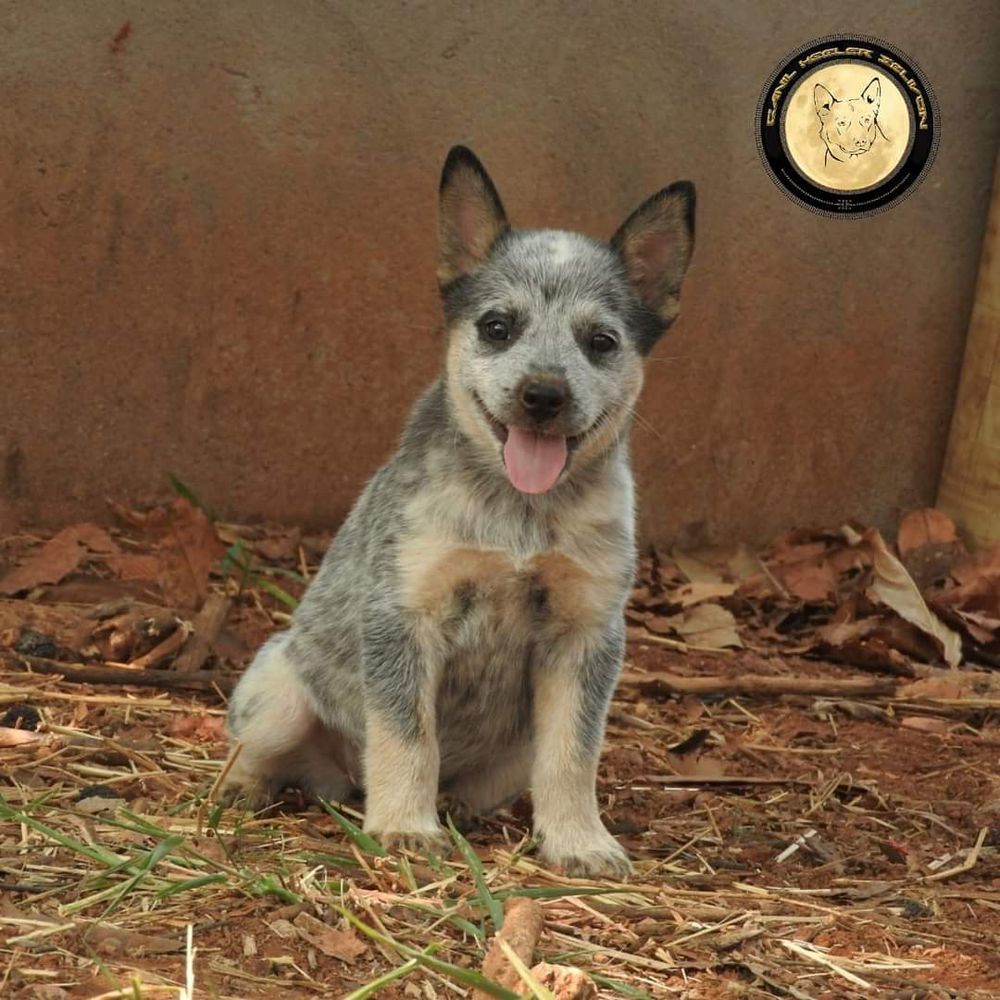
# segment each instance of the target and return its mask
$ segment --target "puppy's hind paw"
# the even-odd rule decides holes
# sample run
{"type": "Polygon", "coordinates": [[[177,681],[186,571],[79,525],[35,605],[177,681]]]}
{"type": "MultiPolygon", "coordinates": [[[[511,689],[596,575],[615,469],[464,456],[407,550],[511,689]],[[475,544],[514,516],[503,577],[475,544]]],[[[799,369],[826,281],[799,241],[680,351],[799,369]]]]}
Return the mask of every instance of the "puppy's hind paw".
{"type": "Polygon", "coordinates": [[[274,801],[273,789],[265,782],[231,776],[215,791],[214,802],[226,808],[237,806],[241,806],[249,811],[255,812],[265,808],[274,801]]]}
{"type": "Polygon", "coordinates": [[[455,828],[462,834],[472,831],[480,824],[482,816],[463,800],[456,796],[444,792],[439,798],[438,805],[439,811],[450,819],[455,828]]]}

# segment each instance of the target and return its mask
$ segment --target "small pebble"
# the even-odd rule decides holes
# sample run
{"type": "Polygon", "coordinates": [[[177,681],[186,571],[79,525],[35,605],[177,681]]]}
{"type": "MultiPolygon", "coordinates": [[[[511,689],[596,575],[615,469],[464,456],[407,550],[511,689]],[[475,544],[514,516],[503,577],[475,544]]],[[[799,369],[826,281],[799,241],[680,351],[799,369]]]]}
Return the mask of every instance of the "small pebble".
{"type": "Polygon", "coordinates": [[[27,627],[22,627],[20,635],[14,647],[15,651],[27,655],[50,659],[56,657],[58,652],[58,646],[53,638],[27,627]]]}
{"type": "Polygon", "coordinates": [[[11,728],[32,731],[37,731],[41,722],[41,715],[34,707],[24,704],[13,704],[0,718],[0,727],[11,728]]]}

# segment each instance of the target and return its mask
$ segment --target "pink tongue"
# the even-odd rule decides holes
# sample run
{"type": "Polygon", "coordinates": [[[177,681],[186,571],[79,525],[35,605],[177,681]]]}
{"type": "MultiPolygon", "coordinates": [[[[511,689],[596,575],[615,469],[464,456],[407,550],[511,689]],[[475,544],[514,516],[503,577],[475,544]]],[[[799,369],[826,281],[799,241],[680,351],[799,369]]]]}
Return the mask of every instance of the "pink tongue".
{"type": "Polygon", "coordinates": [[[508,436],[503,451],[507,473],[511,482],[519,491],[530,494],[545,493],[553,487],[566,464],[567,446],[565,437],[539,435],[511,426],[508,430],[508,436]]]}

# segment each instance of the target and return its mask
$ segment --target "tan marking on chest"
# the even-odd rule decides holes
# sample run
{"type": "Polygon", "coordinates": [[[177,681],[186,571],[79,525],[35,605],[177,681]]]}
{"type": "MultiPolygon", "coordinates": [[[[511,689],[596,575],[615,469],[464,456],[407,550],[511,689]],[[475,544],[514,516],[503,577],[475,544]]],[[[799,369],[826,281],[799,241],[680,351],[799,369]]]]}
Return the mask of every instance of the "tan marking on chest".
{"type": "Polygon", "coordinates": [[[499,621],[514,626],[528,617],[566,627],[594,628],[602,626],[616,605],[621,587],[621,573],[604,562],[592,569],[559,551],[540,553],[519,564],[505,551],[450,546],[436,539],[424,537],[404,543],[399,558],[404,608],[442,621],[460,614],[465,606],[489,606],[499,621]]]}
{"type": "Polygon", "coordinates": [[[442,619],[453,614],[464,590],[473,589],[477,592],[499,595],[500,591],[509,587],[516,573],[513,561],[503,551],[450,546],[436,537],[422,536],[407,542],[401,547],[399,558],[403,604],[408,610],[442,619]]]}
{"type": "Polygon", "coordinates": [[[536,586],[544,593],[550,619],[564,626],[583,628],[601,627],[616,604],[617,581],[606,573],[596,572],[557,550],[534,556],[529,565],[531,574],[536,586]]]}

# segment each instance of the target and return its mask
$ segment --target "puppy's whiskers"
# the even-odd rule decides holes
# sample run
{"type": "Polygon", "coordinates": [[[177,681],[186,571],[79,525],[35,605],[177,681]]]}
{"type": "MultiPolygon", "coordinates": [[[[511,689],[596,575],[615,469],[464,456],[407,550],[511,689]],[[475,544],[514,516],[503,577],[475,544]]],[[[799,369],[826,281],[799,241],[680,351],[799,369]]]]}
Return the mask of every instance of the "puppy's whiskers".
{"type": "Polygon", "coordinates": [[[661,442],[665,440],[663,436],[650,421],[640,414],[634,405],[627,405],[626,409],[636,422],[638,426],[654,435],[661,442]]]}

